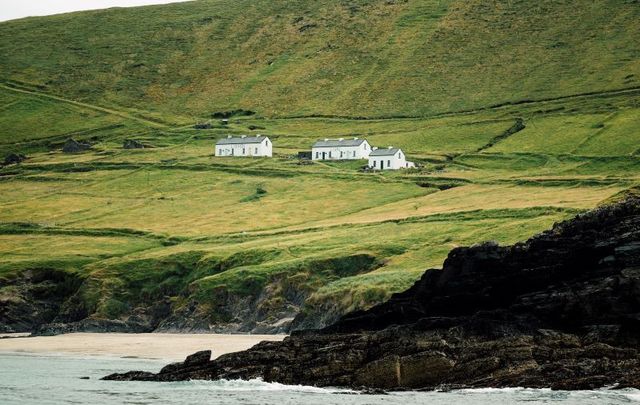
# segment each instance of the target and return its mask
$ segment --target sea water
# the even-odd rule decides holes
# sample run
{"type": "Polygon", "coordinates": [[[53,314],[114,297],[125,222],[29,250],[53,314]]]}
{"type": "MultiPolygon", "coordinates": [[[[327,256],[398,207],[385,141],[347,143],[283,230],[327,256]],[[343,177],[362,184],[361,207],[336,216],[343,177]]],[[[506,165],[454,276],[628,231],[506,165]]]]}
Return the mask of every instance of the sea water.
{"type": "Polygon", "coordinates": [[[249,381],[198,381],[165,383],[100,381],[100,377],[113,373],[133,370],[158,371],[167,361],[124,358],[80,357],[57,355],[0,354],[0,404],[193,404],[223,404],[334,405],[352,404],[356,405],[395,404],[401,405],[420,404],[486,404],[497,405],[524,402],[528,404],[621,404],[640,403],[640,390],[557,391],[514,388],[510,389],[494,389],[460,390],[449,392],[402,392],[385,395],[366,395],[343,389],[329,389],[268,383],[257,380],[249,381]]]}

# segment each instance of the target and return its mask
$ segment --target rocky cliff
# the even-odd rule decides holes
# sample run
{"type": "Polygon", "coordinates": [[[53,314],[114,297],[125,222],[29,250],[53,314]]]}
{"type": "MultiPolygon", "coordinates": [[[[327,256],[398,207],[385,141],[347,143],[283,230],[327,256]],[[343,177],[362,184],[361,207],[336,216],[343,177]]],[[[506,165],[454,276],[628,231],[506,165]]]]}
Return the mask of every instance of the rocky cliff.
{"type": "Polygon", "coordinates": [[[111,375],[106,379],[169,381],[192,379],[256,378],[290,384],[361,387],[388,389],[427,389],[447,387],[550,387],[558,389],[584,389],[613,385],[640,388],[640,198],[630,197],[623,201],[583,214],[525,242],[506,247],[489,244],[455,249],[450,253],[441,270],[430,270],[410,289],[367,311],[349,314],[328,328],[296,333],[282,342],[264,342],[247,351],[223,356],[213,362],[205,351],[185,362],[167,366],[158,374],[135,372],[111,375]]]}

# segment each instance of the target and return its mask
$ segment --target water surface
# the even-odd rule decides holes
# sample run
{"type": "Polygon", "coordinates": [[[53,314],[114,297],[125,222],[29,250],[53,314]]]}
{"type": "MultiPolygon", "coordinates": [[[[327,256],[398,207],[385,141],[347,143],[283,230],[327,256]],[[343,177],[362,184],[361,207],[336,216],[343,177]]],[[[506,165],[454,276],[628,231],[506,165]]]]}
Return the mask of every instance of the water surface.
{"type": "Polygon", "coordinates": [[[387,395],[362,395],[347,390],[318,388],[265,383],[261,381],[201,381],[166,383],[102,381],[98,379],[107,374],[135,369],[157,372],[167,362],[163,360],[153,360],[95,357],[77,357],[66,355],[44,355],[10,354],[0,354],[0,404],[192,404],[223,404],[334,405],[352,404],[359,405],[391,404],[398,405],[423,404],[484,404],[497,405],[524,402],[528,404],[574,404],[578,405],[603,404],[625,404],[640,403],[640,390],[606,391],[578,391],[574,392],[524,389],[503,389],[461,390],[452,392],[394,393],[387,395]]]}

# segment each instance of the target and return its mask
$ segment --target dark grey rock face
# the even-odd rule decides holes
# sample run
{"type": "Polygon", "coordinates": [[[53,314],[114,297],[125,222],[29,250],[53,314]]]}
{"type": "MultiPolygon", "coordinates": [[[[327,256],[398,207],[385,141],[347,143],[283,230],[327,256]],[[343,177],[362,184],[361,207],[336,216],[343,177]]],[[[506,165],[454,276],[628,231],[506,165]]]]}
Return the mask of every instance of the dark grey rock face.
{"type": "MultiPolygon", "coordinates": [[[[6,333],[19,332],[30,332],[34,330],[40,325],[52,322],[60,312],[66,300],[76,292],[82,281],[77,277],[69,273],[53,269],[43,268],[37,268],[25,271],[18,277],[14,279],[0,279],[0,332],[6,333]]],[[[85,313],[78,316],[86,316],[85,313]]]]}
{"type": "Polygon", "coordinates": [[[583,214],[525,242],[506,247],[490,244],[453,249],[441,270],[430,270],[410,289],[369,310],[349,314],[325,329],[299,332],[281,342],[264,342],[244,352],[230,354],[196,365],[177,363],[157,374],[135,372],[108,376],[112,380],[134,380],[171,381],[191,379],[256,378],[283,383],[392,389],[418,389],[474,387],[550,387],[558,389],[590,389],[616,384],[620,387],[640,387],[640,198],[630,197],[624,201],[583,214]]]}

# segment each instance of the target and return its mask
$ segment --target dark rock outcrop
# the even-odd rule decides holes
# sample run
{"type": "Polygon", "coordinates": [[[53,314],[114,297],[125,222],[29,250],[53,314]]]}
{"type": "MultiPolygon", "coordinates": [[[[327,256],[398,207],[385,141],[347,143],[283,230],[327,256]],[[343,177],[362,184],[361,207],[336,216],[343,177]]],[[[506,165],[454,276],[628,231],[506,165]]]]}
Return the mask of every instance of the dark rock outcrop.
{"type": "Polygon", "coordinates": [[[18,164],[22,162],[28,158],[25,155],[17,153],[11,153],[5,157],[4,161],[4,165],[18,164]]]}
{"type": "Polygon", "coordinates": [[[145,145],[141,142],[137,140],[131,139],[125,139],[123,143],[123,149],[141,149],[145,148],[145,145]]]}
{"type": "Polygon", "coordinates": [[[562,389],[588,389],[612,385],[640,388],[640,198],[630,197],[624,201],[583,214],[525,242],[507,247],[490,244],[453,249],[441,270],[428,270],[412,288],[369,310],[349,314],[328,328],[296,333],[282,342],[264,342],[245,352],[229,354],[196,366],[186,363],[175,364],[157,374],[135,372],[108,376],[110,380],[171,381],[193,379],[261,378],[282,383],[391,389],[405,388],[414,389],[523,386],[562,389]]]}
{"type": "Polygon", "coordinates": [[[211,123],[205,122],[201,123],[196,123],[194,126],[195,129],[211,129],[212,127],[211,123]]]}
{"type": "Polygon", "coordinates": [[[63,146],[62,151],[65,153],[79,153],[91,149],[91,145],[89,143],[81,142],[77,141],[73,139],[68,139],[63,146]]]}
{"type": "Polygon", "coordinates": [[[44,268],[36,268],[23,271],[19,276],[11,279],[0,278],[0,332],[4,333],[23,332],[31,332],[40,325],[53,321],[60,311],[65,301],[75,293],[81,284],[82,280],[74,274],[60,270],[44,268]]]}

